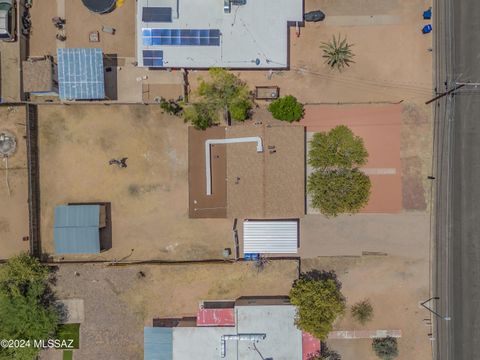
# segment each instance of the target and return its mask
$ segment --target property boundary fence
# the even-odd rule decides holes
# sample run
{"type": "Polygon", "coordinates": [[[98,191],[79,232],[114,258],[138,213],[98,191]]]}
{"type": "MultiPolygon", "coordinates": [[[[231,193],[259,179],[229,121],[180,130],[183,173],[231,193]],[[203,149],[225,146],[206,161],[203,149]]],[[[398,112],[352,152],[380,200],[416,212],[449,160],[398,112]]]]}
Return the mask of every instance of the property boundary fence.
{"type": "Polygon", "coordinates": [[[38,258],[41,258],[42,251],[41,247],[40,230],[40,195],[39,172],[38,149],[38,110],[36,105],[28,104],[26,111],[27,149],[28,175],[28,196],[29,218],[29,228],[30,250],[30,254],[38,258]]]}

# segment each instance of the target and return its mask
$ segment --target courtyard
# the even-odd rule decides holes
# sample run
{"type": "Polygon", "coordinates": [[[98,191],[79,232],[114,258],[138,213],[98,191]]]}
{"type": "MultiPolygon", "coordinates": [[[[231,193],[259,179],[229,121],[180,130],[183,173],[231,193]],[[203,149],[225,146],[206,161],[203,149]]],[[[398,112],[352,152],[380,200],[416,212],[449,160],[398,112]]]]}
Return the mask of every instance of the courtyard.
{"type": "Polygon", "coordinates": [[[79,256],[93,260],[110,260],[127,258],[131,260],[193,260],[222,258],[224,248],[233,248],[232,221],[225,219],[188,219],[188,183],[187,138],[188,128],[180,118],[163,114],[159,106],[106,106],[101,104],[89,106],[76,105],[66,106],[39,106],[39,138],[41,213],[41,233],[44,253],[54,255],[53,236],[54,210],[56,206],[71,203],[107,202],[111,204],[112,247],[96,256],[79,256]],[[109,160],[127,157],[127,169],[109,164],[109,160]]]}

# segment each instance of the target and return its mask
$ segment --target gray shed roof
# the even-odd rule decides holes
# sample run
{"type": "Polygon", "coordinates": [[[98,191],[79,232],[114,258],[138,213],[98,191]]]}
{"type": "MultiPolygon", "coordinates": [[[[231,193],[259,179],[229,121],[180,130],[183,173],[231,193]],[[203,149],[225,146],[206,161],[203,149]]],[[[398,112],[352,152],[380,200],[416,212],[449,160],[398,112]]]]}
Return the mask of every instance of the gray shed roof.
{"type": "Polygon", "coordinates": [[[173,335],[172,328],[160,327],[144,327],[144,360],[172,360],[173,356],[173,335]]]}
{"type": "Polygon", "coordinates": [[[100,205],[72,205],[68,206],[56,206],[55,211],[54,236],[55,250],[56,254],[88,254],[100,252],[100,237],[99,233],[100,221],[100,205]]]}

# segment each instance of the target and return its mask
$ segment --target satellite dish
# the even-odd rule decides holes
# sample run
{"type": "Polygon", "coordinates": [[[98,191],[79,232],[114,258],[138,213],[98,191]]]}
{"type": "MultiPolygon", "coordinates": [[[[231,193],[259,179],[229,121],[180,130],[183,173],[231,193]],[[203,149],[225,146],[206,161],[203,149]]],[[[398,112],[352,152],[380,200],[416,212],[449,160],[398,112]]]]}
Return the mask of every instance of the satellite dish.
{"type": "Polygon", "coordinates": [[[261,62],[259,58],[256,58],[255,63],[257,66],[260,65],[261,62]]]}

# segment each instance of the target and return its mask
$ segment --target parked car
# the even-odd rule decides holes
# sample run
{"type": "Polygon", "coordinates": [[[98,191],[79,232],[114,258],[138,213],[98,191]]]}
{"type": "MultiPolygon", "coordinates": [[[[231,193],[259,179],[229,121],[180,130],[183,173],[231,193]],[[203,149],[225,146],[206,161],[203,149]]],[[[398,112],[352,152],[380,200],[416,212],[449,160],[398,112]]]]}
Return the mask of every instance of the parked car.
{"type": "Polygon", "coordinates": [[[314,11],[311,11],[307,13],[304,14],[304,20],[307,22],[315,22],[322,21],[325,19],[325,15],[322,11],[318,10],[314,11]]]}
{"type": "Polygon", "coordinates": [[[5,41],[15,41],[16,37],[16,0],[0,0],[0,40],[5,41]]]}

